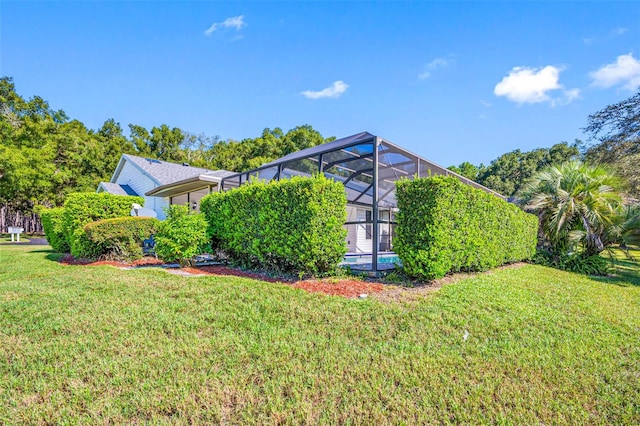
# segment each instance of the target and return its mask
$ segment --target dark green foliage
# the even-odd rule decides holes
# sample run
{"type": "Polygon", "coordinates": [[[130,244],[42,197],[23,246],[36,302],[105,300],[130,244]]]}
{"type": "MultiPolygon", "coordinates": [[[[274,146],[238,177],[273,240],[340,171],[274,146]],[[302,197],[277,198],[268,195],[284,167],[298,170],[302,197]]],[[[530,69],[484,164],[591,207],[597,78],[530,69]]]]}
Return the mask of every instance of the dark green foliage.
{"type": "Polygon", "coordinates": [[[538,220],[535,216],[525,213],[518,207],[490,194],[467,185],[452,177],[436,176],[411,180],[402,180],[397,183],[397,196],[399,210],[397,232],[394,246],[408,275],[422,279],[432,279],[439,278],[450,272],[467,271],[480,271],[506,263],[529,259],[534,255],[537,239],[538,220]]]}
{"type": "Polygon", "coordinates": [[[615,104],[610,105],[588,117],[588,125],[584,130],[591,135],[590,140],[596,142],[585,150],[585,159],[589,162],[609,165],[621,176],[628,180],[630,194],[640,199],[640,154],[640,91],[629,98],[615,104]]]}
{"type": "Polygon", "coordinates": [[[134,260],[143,257],[142,246],[143,241],[157,232],[159,221],[158,219],[147,217],[136,217],[128,216],[101,220],[89,223],[84,226],[84,231],[88,240],[93,244],[93,250],[98,256],[111,259],[126,260],[134,260]]]}
{"type": "Polygon", "coordinates": [[[156,255],[163,260],[170,262],[177,261],[181,267],[191,265],[193,257],[201,253],[205,248],[208,242],[207,231],[207,222],[204,215],[191,212],[187,206],[177,205],[172,205],[166,210],[167,214],[167,218],[159,224],[157,233],[155,237],[156,243],[156,255]]]}
{"type": "Polygon", "coordinates": [[[42,209],[37,213],[39,213],[42,223],[45,235],[49,244],[53,249],[54,251],[62,253],[68,253],[70,249],[64,230],[64,223],[63,219],[65,210],[62,206],[57,208],[42,209]]]}
{"type": "Polygon", "coordinates": [[[534,263],[567,271],[587,275],[599,275],[604,276],[608,274],[611,268],[610,261],[599,255],[586,255],[582,253],[567,254],[563,253],[558,254],[546,249],[539,249],[533,259],[534,263]]]}
{"type": "Polygon", "coordinates": [[[271,183],[255,182],[227,192],[210,194],[202,200],[201,207],[207,218],[210,233],[215,247],[224,251],[233,259],[247,266],[258,266],[285,272],[320,274],[334,271],[346,252],[344,223],[346,219],[346,198],[343,185],[321,176],[310,178],[298,177],[271,183]]]}
{"type": "Polygon", "coordinates": [[[266,128],[260,137],[243,139],[242,141],[225,141],[215,144],[210,151],[211,159],[211,167],[215,169],[223,169],[235,171],[244,171],[255,168],[293,152],[332,141],[335,137],[325,138],[309,125],[303,125],[290,130],[286,134],[279,128],[272,129],[266,128]]]}
{"type": "Polygon", "coordinates": [[[548,148],[541,148],[526,152],[516,150],[502,155],[492,162],[488,167],[483,170],[479,171],[477,182],[506,196],[512,196],[518,191],[525,181],[531,177],[537,172],[551,165],[559,164],[579,157],[579,149],[574,145],[568,145],[565,141],[548,148]]]}
{"type": "Polygon", "coordinates": [[[84,225],[99,220],[120,217],[129,217],[133,202],[142,205],[145,200],[141,197],[116,195],[105,193],[72,193],[67,196],[64,205],[65,210],[63,218],[64,230],[72,254],[76,257],[94,258],[100,255],[99,248],[88,239],[84,230],[84,225]]]}

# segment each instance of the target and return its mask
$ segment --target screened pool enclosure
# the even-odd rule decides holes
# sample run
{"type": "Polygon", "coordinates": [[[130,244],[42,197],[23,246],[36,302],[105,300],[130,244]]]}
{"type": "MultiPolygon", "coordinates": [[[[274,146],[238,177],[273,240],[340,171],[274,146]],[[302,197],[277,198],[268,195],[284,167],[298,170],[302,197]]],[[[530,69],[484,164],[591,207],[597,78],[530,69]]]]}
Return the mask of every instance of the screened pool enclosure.
{"type": "Polygon", "coordinates": [[[344,184],[347,197],[347,221],[344,226],[347,230],[346,244],[349,250],[344,262],[355,268],[375,271],[391,268],[397,258],[393,252],[393,244],[397,206],[395,195],[397,181],[402,178],[425,177],[435,175],[451,175],[472,186],[491,192],[491,190],[416,155],[382,138],[366,132],[361,133],[293,153],[253,170],[225,177],[221,181],[221,190],[225,191],[239,186],[256,179],[265,181],[284,179],[294,176],[310,176],[316,173],[321,173],[344,184]]]}

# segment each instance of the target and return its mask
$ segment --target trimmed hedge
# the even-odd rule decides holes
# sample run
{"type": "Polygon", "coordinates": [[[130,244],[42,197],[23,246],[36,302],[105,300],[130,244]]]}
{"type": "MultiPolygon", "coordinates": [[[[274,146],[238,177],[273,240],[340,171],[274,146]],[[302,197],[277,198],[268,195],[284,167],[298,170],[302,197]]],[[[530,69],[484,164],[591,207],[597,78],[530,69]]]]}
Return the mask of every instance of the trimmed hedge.
{"type": "Polygon", "coordinates": [[[166,210],[167,218],[159,224],[158,231],[155,238],[156,242],[156,253],[158,257],[165,261],[169,262],[178,261],[181,267],[191,265],[193,257],[199,254],[204,250],[208,243],[207,228],[207,222],[203,215],[191,211],[187,206],[179,205],[172,205],[166,210]]]}
{"type": "Polygon", "coordinates": [[[259,267],[285,272],[320,274],[334,271],[346,253],[346,231],[343,227],[346,217],[346,195],[342,184],[319,175],[314,177],[298,177],[270,183],[254,182],[226,192],[209,194],[200,203],[209,224],[209,233],[213,241],[213,248],[222,250],[234,260],[246,266],[259,267]]]}
{"type": "Polygon", "coordinates": [[[65,235],[70,247],[71,253],[74,257],[94,258],[100,255],[99,249],[88,239],[84,231],[84,224],[104,219],[120,217],[129,217],[133,202],[142,205],[144,201],[143,197],[117,195],[106,193],[71,193],[65,199],[63,221],[65,235]]]}
{"type": "Polygon", "coordinates": [[[397,182],[397,196],[399,210],[394,249],[400,257],[405,271],[410,276],[426,280],[439,278],[450,272],[465,271],[481,271],[506,263],[532,258],[535,253],[537,240],[538,220],[536,216],[523,212],[519,207],[488,193],[464,184],[454,177],[435,176],[397,182]]]}
{"type": "Polygon", "coordinates": [[[68,253],[70,249],[65,233],[64,226],[64,222],[63,218],[65,209],[61,206],[56,208],[41,208],[38,213],[39,213],[47,241],[54,251],[61,253],[68,253]]]}
{"type": "Polygon", "coordinates": [[[142,245],[144,240],[156,233],[160,222],[158,219],[147,217],[135,217],[129,216],[102,220],[89,223],[84,226],[84,231],[88,240],[93,244],[94,250],[98,256],[121,260],[131,260],[140,259],[143,255],[142,245]]]}

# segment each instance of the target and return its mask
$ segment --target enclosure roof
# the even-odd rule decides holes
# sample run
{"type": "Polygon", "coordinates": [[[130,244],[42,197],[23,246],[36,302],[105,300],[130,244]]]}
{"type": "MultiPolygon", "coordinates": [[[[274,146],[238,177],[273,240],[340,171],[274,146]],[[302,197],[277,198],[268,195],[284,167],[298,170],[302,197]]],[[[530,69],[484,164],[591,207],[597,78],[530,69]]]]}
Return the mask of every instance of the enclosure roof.
{"type": "Polygon", "coordinates": [[[360,142],[368,141],[376,137],[375,136],[365,131],[360,133],[319,145],[294,152],[262,166],[260,167],[270,166],[289,161],[302,159],[322,153],[348,147],[360,142]]]}

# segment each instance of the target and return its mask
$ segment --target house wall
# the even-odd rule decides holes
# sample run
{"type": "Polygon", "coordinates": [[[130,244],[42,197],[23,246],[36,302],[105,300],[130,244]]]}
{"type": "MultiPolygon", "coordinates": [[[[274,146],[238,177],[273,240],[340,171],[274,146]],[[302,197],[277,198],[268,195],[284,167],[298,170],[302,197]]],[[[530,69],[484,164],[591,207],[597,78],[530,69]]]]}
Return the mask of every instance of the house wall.
{"type": "Polygon", "coordinates": [[[207,187],[202,189],[170,197],[169,199],[171,204],[176,205],[187,205],[191,209],[197,212],[200,212],[200,202],[202,198],[210,193],[209,187],[207,187]],[[195,209],[193,209],[194,203],[195,201],[195,209]]]}
{"type": "MultiPolygon", "coordinates": [[[[345,229],[347,229],[347,235],[346,240],[348,253],[372,253],[372,223],[364,224],[357,224],[345,225],[345,229]]],[[[367,211],[371,212],[373,210],[362,207],[347,206],[347,222],[363,221],[366,220],[367,215],[367,211]]]]}
{"type": "Polygon", "coordinates": [[[129,185],[135,192],[145,199],[144,207],[153,209],[157,214],[159,219],[165,219],[165,215],[164,208],[169,206],[169,198],[163,198],[143,195],[147,192],[158,186],[153,180],[144,174],[136,167],[129,162],[125,160],[122,168],[115,182],[122,185],[125,184],[129,185]]]}

